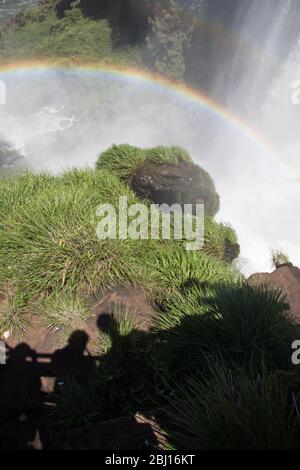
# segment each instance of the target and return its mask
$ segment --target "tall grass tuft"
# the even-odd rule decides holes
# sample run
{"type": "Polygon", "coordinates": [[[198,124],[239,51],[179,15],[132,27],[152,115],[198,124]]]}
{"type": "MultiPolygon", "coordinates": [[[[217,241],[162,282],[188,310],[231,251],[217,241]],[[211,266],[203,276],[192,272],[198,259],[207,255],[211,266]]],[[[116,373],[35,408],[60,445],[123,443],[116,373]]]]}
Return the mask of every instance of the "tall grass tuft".
{"type": "MultiPolygon", "coordinates": [[[[133,282],[139,277],[141,269],[140,259],[145,248],[145,243],[125,240],[121,243],[117,240],[99,240],[96,233],[97,218],[96,209],[98,204],[109,202],[117,207],[120,194],[128,196],[129,203],[136,202],[136,198],[127,186],[123,185],[118,178],[106,172],[95,172],[91,170],[74,170],[54,179],[54,183],[41,188],[45,178],[42,175],[40,184],[35,184],[35,191],[30,184],[30,197],[21,197],[21,188],[19,200],[14,204],[14,210],[7,213],[0,226],[0,284],[10,282],[30,295],[48,294],[56,290],[71,289],[94,290],[102,286],[125,281],[133,282]]],[[[3,181],[0,190],[0,205],[6,205],[8,189],[12,188],[9,180],[6,187],[3,181]]],[[[22,183],[35,181],[35,177],[30,174],[23,177],[22,183]]]]}
{"type": "Polygon", "coordinates": [[[242,369],[237,367],[230,369],[219,363],[213,362],[210,366],[210,377],[207,381],[201,376],[187,381],[185,385],[176,388],[176,397],[170,400],[171,408],[169,412],[169,417],[172,427],[169,432],[170,443],[178,449],[209,450],[215,449],[240,450],[285,450],[300,449],[300,431],[299,418],[289,383],[277,374],[270,373],[263,366],[260,374],[248,374],[242,369]]]}
{"type": "Polygon", "coordinates": [[[236,363],[248,370],[259,370],[262,358],[270,370],[289,370],[291,366],[291,343],[300,335],[299,326],[293,323],[286,315],[286,305],[278,292],[259,288],[252,288],[246,284],[237,285],[193,286],[187,290],[175,295],[166,300],[165,311],[160,313],[159,326],[169,332],[169,344],[173,349],[175,357],[181,358],[181,366],[189,368],[189,364],[193,364],[193,368],[205,369],[205,356],[220,357],[228,364],[236,363]],[[187,307],[185,307],[185,299],[187,299],[187,307]]]}
{"type": "Polygon", "coordinates": [[[54,330],[59,334],[60,340],[63,344],[66,342],[73,331],[83,329],[90,314],[90,306],[88,300],[84,296],[72,291],[65,291],[61,292],[55,292],[44,299],[40,308],[43,316],[45,325],[47,325],[49,329],[54,330]]]}
{"type": "Polygon", "coordinates": [[[185,162],[193,162],[188,152],[183,148],[174,146],[168,147],[160,146],[152,148],[140,148],[126,144],[114,145],[109,149],[102,153],[99,157],[96,164],[96,168],[108,170],[123,179],[128,181],[136,172],[140,166],[142,166],[145,161],[154,161],[160,163],[165,163],[167,162],[177,164],[185,162]]]}
{"type": "Polygon", "coordinates": [[[287,254],[286,254],[279,250],[273,250],[272,253],[272,262],[275,268],[277,269],[285,265],[289,266],[293,266],[287,254]]]}

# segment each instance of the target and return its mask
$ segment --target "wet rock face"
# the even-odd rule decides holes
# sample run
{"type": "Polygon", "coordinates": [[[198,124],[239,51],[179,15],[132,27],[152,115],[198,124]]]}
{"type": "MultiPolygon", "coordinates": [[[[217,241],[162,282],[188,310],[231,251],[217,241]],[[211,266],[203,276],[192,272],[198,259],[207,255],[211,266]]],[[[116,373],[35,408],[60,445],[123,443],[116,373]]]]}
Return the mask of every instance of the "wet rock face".
{"type": "Polygon", "coordinates": [[[11,168],[17,166],[21,163],[24,158],[22,155],[5,141],[0,139],[0,168],[11,168]]]}
{"type": "Polygon", "coordinates": [[[183,163],[179,164],[167,163],[161,164],[151,161],[146,161],[137,171],[131,180],[131,186],[139,198],[145,198],[156,204],[167,204],[170,206],[174,204],[197,204],[204,203],[206,215],[214,216],[219,211],[219,197],[215,189],[214,183],[209,174],[198,166],[191,163],[183,163]]]}

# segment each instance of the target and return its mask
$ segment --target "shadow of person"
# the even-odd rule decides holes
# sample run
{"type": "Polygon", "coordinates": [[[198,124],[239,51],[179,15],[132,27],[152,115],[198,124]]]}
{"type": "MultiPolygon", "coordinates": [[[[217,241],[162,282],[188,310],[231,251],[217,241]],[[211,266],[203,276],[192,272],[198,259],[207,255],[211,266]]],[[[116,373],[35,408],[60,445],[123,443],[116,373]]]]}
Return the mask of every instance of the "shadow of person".
{"type": "Polygon", "coordinates": [[[18,449],[45,448],[48,440],[47,423],[47,415],[49,410],[55,406],[57,390],[67,377],[71,375],[79,380],[91,375],[95,368],[95,359],[90,356],[87,349],[89,337],[84,331],[77,330],[70,336],[67,346],[51,355],[45,354],[38,354],[25,343],[21,343],[14,348],[10,349],[7,363],[1,371],[0,392],[0,449],[18,449]],[[55,383],[51,391],[47,393],[43,391],[42,377],[52,377],[55,383]]]}
{"type": "MultiPolygon", "coordinates": [[[[145,344],[149,337],[149,333],[138,329],[132,326],[132,328],[127,326],[123,329],[121,325],[123,320],[120,315],[116,316],[112,313],[104,313],[99,316],[97,320],[97,326],[100,332],[109,337],[110,343],[110,347],[102,361],[102,365],[105,369],[108,367],[118,371],[118,375],[126,374],[129,379],[127,367],[120,367],[121,363],[126,365],[127,361],[138,361],[142,360],[139,351],[143,351],[141,347],[143,343],[145,344]],[[123,330],[122,333],[119,331],[123,330]]],[[[125,323],[128,321],[124,318],[125,323]]]]}
{"type": "MultiPolygon", "coordinates": [[[[36,440],[37,431],[41,435],[42,431],[38,429],[37,422],[35,418],[35,414],[40,414],[44,407],[45,394],[42,391],[42,387],[41,378],[43,374],[40,365],[37,361],[37,357],[36,352],[29,347],[26,343],[21,343],[13,349],[9,349],[9,357],[1,378],[0,389],[0,422],[1,426],[0,433],[0,448],[10,448],[23,449],[30,448],[32,443],[36,440]]],[[[40,436],[39,441],[38,446],[42,446],[40,436]]]]}
{"type": "MultiPolygon", "coordinates": [[[[107,377],[107,390],[102,392],[106,400],[106,408],[110,409],[111,415],[116,418],[128,414],[131,418],[131,429],[137,446],[143,446],[137,448],[158,447],[158,431],[155,423],[156,419],[161,420],[161,412],[156,409],[157,405],[149,396],[150,392],[146,384],[153,383],[153,369],[147,359],[149,346],[155,344],[156,349],[160,349],[162,343],[159,342],[160,336],[151,330],[147,331],[138,328],[136,324],[128,325],[128,318],[112,313],[105,313],[98,316],[97,323],[99,331],[109,337],[110,347],[100,362],[99,370],[101,374],[107,377]],[[150,414],[153,419],[149,420],[144,417],[150,414]],[[147,409],[146,414],[139,414],[147,409]]],[[[127,445],[131,445],[128,438],[127,445]]]]}
{"type": "Polygon", "coordinates": [[[52,367],[58,384],[62,383],[66,377],[71,376],[78,378],[86,376],[86,374],[91,374],[95,367],[95,360],[89,353],[87,348],[89,337],[84,331],[78,330],[71,334],[67,346],[62,349],[57,350],[52,357],[52,367]]]}
{"type": "Polygon", "coordinates": [[[100,413],[95,421],[85,426],[56,433],[52,441],[52,449],[111,450],[143,450],[159,448],[164,438],[157,421],[161,419],[158,410],[146,409],[145,413],[141,406],[141,399],[144,392],[143,385],[147,375],[143,346],[146,346],[148,333],[130,327],[122,326],[122,318],[111,313],[104,313],[97,318],[97,325],[101,334],[109,338],[100,337],[100,341],[109,340],[110,348],[98,358],[95,387],[97,400],[94,406],[98,409],[100,413]]]}
{"type": "Polygon", "coordinates": [[[14,348],[10,350],[5,372],[2,378],[2,383],[0,395],[1,399],[1,404],[5,402],[7,410],[15,410],[17,404],[19,411],[23,408],[27,407],[40,398],[41,384],[40,376],[36,360],[36,352],[29,347],[26,343],[21,343],[14,348]]]}

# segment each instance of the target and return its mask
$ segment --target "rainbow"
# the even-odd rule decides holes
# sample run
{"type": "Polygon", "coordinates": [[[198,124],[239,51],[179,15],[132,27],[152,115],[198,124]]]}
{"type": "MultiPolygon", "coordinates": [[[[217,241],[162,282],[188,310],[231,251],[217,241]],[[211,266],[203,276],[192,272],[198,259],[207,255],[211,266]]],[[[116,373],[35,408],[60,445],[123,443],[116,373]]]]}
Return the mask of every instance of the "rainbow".
{"type": "Polygon", "coordinates": [[[85,73],[100,73],[116,79],[120,78],[143,83],[147,86],[155,86],[163,90],[170,91],[182,98],[213,114],[228,125],[234,128],[248,140],[264,150],[269,155],[277,160],[284,165],[288,165],[282,160],[278,151],[268,139],[258,130],[241,117],[228,109],[227,107],[201,92],[185,84],[176,82],[154,73],[141,69],[130,67],[119,67],[103,62],[90,62],[78,63],[70,65],[63,65],[58,62],[34,61],[24,61],[12,62],[0,65],[0,80],[5,80],[8,75],[13,74],[31,72],[40,72],[51,71],[85,73]]]}

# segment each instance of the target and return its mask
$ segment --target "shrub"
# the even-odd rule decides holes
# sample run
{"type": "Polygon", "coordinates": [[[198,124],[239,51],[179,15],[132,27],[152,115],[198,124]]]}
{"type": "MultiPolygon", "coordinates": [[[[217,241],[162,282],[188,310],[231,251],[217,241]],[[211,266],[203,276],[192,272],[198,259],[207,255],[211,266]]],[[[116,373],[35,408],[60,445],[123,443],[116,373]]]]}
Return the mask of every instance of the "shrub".
{"type": "Polygon", "coordinates": [[[90,306],[88,300],[83,297],[85,296],[69,291],[65,291],[63,292],[55,292],[51,295],[45,298],[45,299],[42,303],[41,309],[43,316],[44,322],[49,329],[54,329],[59,335],[61,342],[64,343],[74,330],[78,330],[83,329],[90,314],[90,306]]]}
{"type": "Polygon", "coordinates": [[[185,161],[192,162],[192,160],[188,152],[183,148],[174,146],[168,147],[161,146],[153,148],[147,148],[143,149],[126,144],[114,145],[100,155],[95,166],[99,169],[104,169],[112,172],[124,180],[129,180],[143,164],[146,160],[155,161],[161,163],[168,162],[178,164],[185,161]]]}
{"type": "Polygon", "coordinates": [[[175,399],[170,400],[172,408],[168,415],[172,426],[169,432],[171,444],[179,449],[209,450],[216,449],[236,450],[299,449],[299,443],[300,433],[297,408],[292,398],[291,385],[289,381],[264,369],[257,375],[253,374],[247,375],[243,369],[237,368],[229,369],[218,363],[212,363],[210,379],[196,378],[188,381],[184,386],[176,388],[177,395],[175,399]]]}
{"type": "Polygon", "coordinates": [[[185,289],[195,283],[202,286],[214,285],[218,283],[233,282],[236,277],[230,266],[221,261],[212,258],[203,251],[186,251],[184,247],[167,247],[153,256],[149,261],[151,265],[151,270],[158,281],[160,288],[162,288],[165,296],[169,298],[173,294],[185,292],[185,289]]]}
{"type": "Polygon", "coordinates": [[[287,306],[277,291],[272,291],[262,288],[252,288],[242,282],[237,284],[212,285],[214,284],[200,285],[194,284],[189,288],[175,293],[168,298],[165,304],[165,310],[160,315],[160,327],[169,331],[169,346],[173,348],[174,362],[180,358],[181,367],[200,369],[205,369],[205,356],[220,357],[228,364],[236,363],[243,368],[259,371],[262,358],[270,370],[288,370],[291,366],[291,344],[299,335],[299,326],[295,325],[285,314],[287,306]]]}
{"type": "Polygon", "coordinates": [[[1,300],[0,307],[0,337],[6,332],[13,333],[21,339],[28,326],[29,321],[28,312],[27,306],[28,300],[23,292],[10,290],[8,286],[6,286],[5,291],[1,300]]]}
{"type": "Polygon", "coordinates": [[[125,144],[121,145],[114,145],[100,155],[97,161],[96,166],[97,169],[104,169],[114,174],[122,179],[127,180],[134,174],[138,167],[144,163],[145,159],[145,152],[141,149],[137,147],[125,144]]]}
{"type": "Polygon", "coordinates": [[[211,217],[205,217],[204,238],[205,244],[204,251],[208,254],[224,261],[231,262],[239,256],[240,250],[236,233],[232,227],[228,224],[218,223],[211,217]]]}
{"type": "Polygon", "coordinates": [[[108,173],[87,171],[73,171],[54,179],[53,183],[42,188],[44,176],[36,177],[28,174],[18,179],[16,183],[10,180],[0,183],[0,205],[7,211],[9,199],[15,199],[14,211],[7,214],[0,227],[0,240],[1,254],[0,281],[2,285],[8,282],[18,286],[33,296],[66,288],[92,290],[106,284],[137,280],[140,276],[143,241],[124,240],[121,244],[118,240],[105,240],[101,243],[96,234],[96,206],[103,202],[109,202],[117,206],[119,194],[127,195],[130,203],[137,202],[131,190],[122,184],[119,179],[108,173]],[[15,184],[20,193],[10,198],[9,191],[15,184]],[[27,196],[21,194],[23,186],[28,189],[27,196]]]}
{"type": "Polygon", "coordinates": [[[274,267],[278,269],[279,268],[284,265],[293,266],[289,258],[286,254],[279,250],[275,250],[273,251],[272,252],[272,260],[274,267]]]}
{"type": "Polygon", "coordinates": [[[134,47],[129,47],[121,49],[114,49],[112,37],[112,32],[107,20],[93,20],[85,17],[75,1],[72,9],[66,11],[63,19],[58,19],[52,9],[41,6],[30,9],[24,12],[22,25],[17,28],[10,29],[3,33],[1,40],[1,49],[0,56],[2,60],[21,59],[35,59],[47,58],[52,59],[67,58],[71,62],[76,59],[87,60],[107,60],[112,62],[131,63],[137,64],[140,60],[140,55],[138,49],[134,47]]]}

